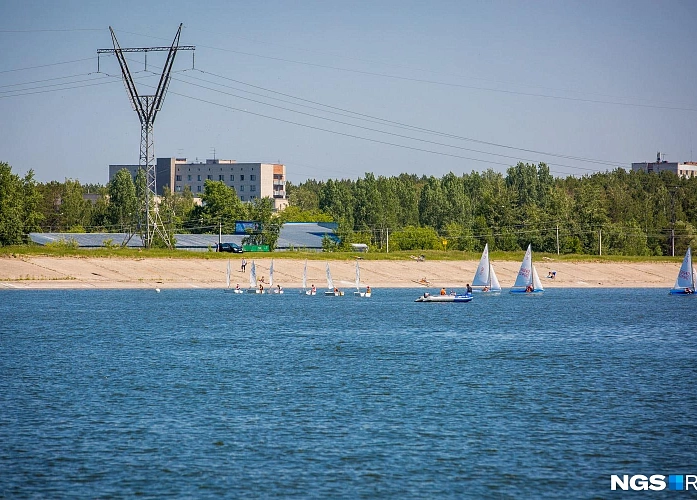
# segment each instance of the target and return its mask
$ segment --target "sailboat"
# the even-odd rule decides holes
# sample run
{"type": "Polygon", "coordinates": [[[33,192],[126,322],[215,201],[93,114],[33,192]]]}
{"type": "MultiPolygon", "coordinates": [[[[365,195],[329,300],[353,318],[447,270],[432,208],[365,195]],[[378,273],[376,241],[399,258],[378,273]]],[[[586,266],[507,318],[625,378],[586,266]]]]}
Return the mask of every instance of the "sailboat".
{"type": "Polygon", "coordinates": [[[273,286],[274,266],[274,262],[272,258],[269,270],[269,288],[271,291],[271,293],[278,294],[283,294],[283,289],[279,286],[277,286],[274,290],[273,286]]]}
{"type": "Polygon", "coordinates": [[[243,293],[238,284],[235,289],[231,289],[231,264],[229,259],[227,263],[226,276],[226,284],[227,286],[226,291],[230,292],[231,290],[235,293],[243,293]]]}
{"type": "Polygon", "coordinates": [[[510,291],[512,293],[542,293],[544,290],[541,282],[532,261],[531,245],[529,245],[527,249],[515,282],[510,291]]]}
{"type": "Polygon", "coordinates": [[[500,293],[501,287],[489,259],[488,244],[487,242],[484,249],[476,272],[472,284],[474,291],[489,292],[495,292],[500,293]]]}
{"type": "Polygon", "coordinates": [[[327,290],[325,292],[325,296],[343,296],[344,292],[339,290],[339,289],[334,287],[333,281],[331,275],[331,274],[328,262],[326,266],[327,290]]]}
{"type": "Polygon", "coordinates": [[[252,262],[249,281],[250,286],[247,292],[250,293],[263,293],[263,291],[257,287],[256,268],[254,260],[252,262]]]}
{"type": "Polygon", "coordinates": [[[307,260],[306,260],[304,265],[302,281],[302,289],[301,294],[304,294],[309,296],[312,295],[312,296],[316,295],[316,290],[314,286],[314,284],[310,290],[307,289],[307,260]]]}
{"type": "Polygon", "coordinates": [[[359,297],[364,297],[368,298],[371,297],[371,291],[370,287],[367,287],[365,292],[361,292],[360,287],[360,269],[359,262],[357,259],[356,264],[356,274],[355,279],[356,291],[354,292],[354,296],[359,297]]]}
{"type": "Polygon", "coordinates": [[[685,295],[693,294],[695,291],[695,285],[697,278],[697,271],[692,267],[691,249],[688,247],[675,283],[674,287],[670,290],[670,294],[685,295]]]}

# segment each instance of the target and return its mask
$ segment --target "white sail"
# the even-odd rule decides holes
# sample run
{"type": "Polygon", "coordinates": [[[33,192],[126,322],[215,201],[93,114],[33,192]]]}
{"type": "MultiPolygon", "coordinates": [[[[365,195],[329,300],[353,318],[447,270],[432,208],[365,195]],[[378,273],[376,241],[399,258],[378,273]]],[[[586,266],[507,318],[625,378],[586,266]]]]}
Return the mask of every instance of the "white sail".
{"type": "Polygon", "coordinates": [[[490,291],[501,291],[501,287],[497,277],[494,270],[493,266],[490,265],[490,273],[489,275],[490,283],[489,287],[490,291]]]}
{"type": "Polygon", "coordinates": [[[534,291],[542,291],[544,290],[538,274],[533,264],[532,269],[533,279],[532,283],[533,285],[534,291]]]}
{"type": "Polygon", "coordinates": [[[250,286],[250,288],[256,289],[257,286],[256,269],[254,261],[252,261],[250,276],[249,280],[250,286]]]}
{"type": "Polygon", "coordinates": [[[488,244],[486,244],[484,249],[476,272],[472,282],[472,286],[481,287],[490,286],[490,266],[488,252],[488,244]]]}
{"type": "Polygon", "coordinates": [[[526,252],[520,268],[515,282],[513,286],[515,288],[525,288],[532,283],[533,278],[532,271],[532,266],[531,245],[529,245],[526,252]]]}
{"type": "Polygon", "coordinates": [[[333,291],[334,290],[334,286],[330,271],[329,265],[327,262],[326,267],[326,269],[327,287],[329,291],[333,291]]]}
{"type": "Polygon", "coordinates": [[[688,248],[682,263],[677,279],[673,288],[682,290],[689,288],[694,290],[695,280],[695,273],[692,265],[691,254],[691,249],[688,248]]]}
{"type": "Polygon", "coordinates": [[[231,278],[231,264],[229,259],[227,263],[226,276],[226,282],[228,290],[230,288],[231,278]]]}
{"type": "Polygon", "coordinates": [[[306,290],[307,286],[307,259],[305,262],[303,273],[302,284],[303,290],[306,290]]]}
{"type": "Polygon", "coordinates": [[[274,263],[272,258],[269,271],[269,287],[273,287],[273,281],[274,267],[274,263]]]}

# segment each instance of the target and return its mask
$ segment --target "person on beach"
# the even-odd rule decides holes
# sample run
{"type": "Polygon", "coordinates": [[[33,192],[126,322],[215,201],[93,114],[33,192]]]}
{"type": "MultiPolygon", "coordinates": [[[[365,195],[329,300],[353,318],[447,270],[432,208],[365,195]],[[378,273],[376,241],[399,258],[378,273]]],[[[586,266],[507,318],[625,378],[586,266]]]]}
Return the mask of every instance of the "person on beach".
{"type": "Polygon", "coordinates": [[[247,263],[245,258],[242,258],[241,264],[241,268],[242,272],[245,272],[247,263]]]}

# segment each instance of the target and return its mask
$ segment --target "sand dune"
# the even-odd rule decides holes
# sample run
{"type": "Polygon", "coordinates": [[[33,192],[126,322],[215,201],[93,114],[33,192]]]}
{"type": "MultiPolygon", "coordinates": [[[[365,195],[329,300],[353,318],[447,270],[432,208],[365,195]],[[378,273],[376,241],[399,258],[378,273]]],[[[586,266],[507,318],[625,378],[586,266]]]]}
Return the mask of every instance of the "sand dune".
{"type": "MultiPolygon", "coordinates": [[[[225,286],[227,259],[171,259],[145,258],[135,259],[78,257],[10,256],[0,258],[0,288],[60,289],[66,288],[221,288],[225,286]]],[[[566,287],[648,287],[671,288],[681,264],[665,262],[611,262],[578,262],[543,260],[535,263],[545,288],[566,287]],[[555,280],[545,278],[550,270],[557,271],[555,280]]],[[[419,282],[424,279],[433,287],[460,289],[472,280],[478,261],[379,261],[361,260],[361,282],[374,288],[401,287],[424,287],[419,282]]],[[[274,281],[287,288],[301,287],[304,259],[274,259],[274,281]]],[[[355,259],[329,260],[334,284],[347,289],[352,287],[355,279],[355,259]]],[[[493,262],[503,289],[513,285],[520,263],[512,261],[493,262]]],[[[326,288],[325,261],[308,262],[308,286],[313,283],[320,289],[326,288]]],[[[250,264],[244,274],[240,268],[241,256],[231,257],[233,286],[238,282],[242,288],[248,287],[250,264]]],[[[270,258],[255,259],[258,278],[264,276],[267,282],[270,258]]]]}

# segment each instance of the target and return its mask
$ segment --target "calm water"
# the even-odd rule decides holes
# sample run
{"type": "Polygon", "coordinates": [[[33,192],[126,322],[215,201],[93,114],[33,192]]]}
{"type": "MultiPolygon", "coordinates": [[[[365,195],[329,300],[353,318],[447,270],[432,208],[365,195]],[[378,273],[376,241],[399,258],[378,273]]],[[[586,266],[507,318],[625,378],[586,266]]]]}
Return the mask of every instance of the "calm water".
{"type": "Polygon", "coordinates": [[[610,496],[610,474],[697,474],[697,335],[697,297],[670,297],[665,290],[551,290],[540,296],[477,296],[470,304],[424,304],[412,302],[422,290],[375,290],[372,299],[303,297],[288,289],[283,296],[240,295],[201,290],[0,291],[0,497],[244,497],[539,498],[610,496]]]}

